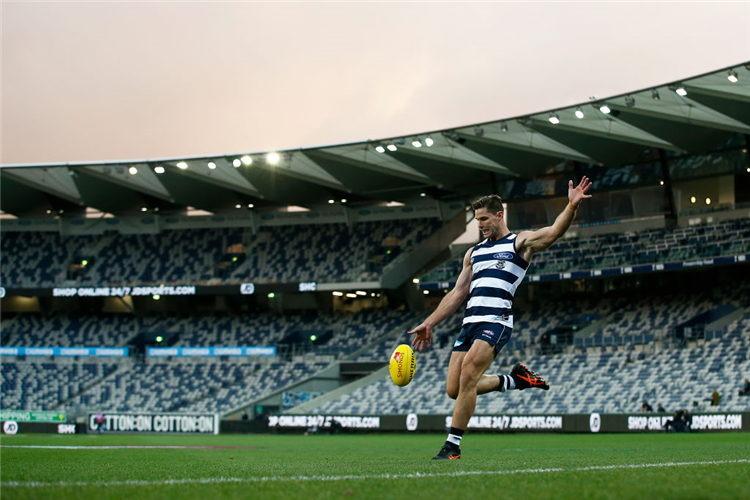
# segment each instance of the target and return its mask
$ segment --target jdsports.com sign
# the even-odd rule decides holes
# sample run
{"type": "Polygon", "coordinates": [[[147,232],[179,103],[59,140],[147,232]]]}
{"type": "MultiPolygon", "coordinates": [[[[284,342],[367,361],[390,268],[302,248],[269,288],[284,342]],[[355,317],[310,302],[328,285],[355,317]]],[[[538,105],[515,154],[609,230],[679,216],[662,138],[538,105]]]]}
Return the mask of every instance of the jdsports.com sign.
{"type": "Polygon", "coordinates": [[[99,432],[110,433],[147,433],[170,434],[219,434],[219,414],[149,413],[103,413],[102,430],[96,420],[96,413],[89,413],[87,421],[88,432],[93,433],[99,432]]]}

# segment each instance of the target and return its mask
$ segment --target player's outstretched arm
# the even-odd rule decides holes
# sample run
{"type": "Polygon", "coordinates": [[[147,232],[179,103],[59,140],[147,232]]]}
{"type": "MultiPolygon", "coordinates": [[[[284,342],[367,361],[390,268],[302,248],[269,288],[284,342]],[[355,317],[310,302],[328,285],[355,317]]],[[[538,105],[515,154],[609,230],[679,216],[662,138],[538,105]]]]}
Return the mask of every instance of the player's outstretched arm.
{"type": "Polygon", "coordinates": [[[473,248],[470,248],[465,255],[463,265],[462,271],[453,289],[443,298],[438,307],[422,324],[407,333],[416,335],[411,345],[417,350],[423,351],[425,347],[431,347],[431,340],[432,328],[453,314],[468,294],[471,282],[472,270],[470,258],[473,248]]]}
{"type": "Polygon", "coordinates": [[[519,233],[516,244],[516,248],[523,258],[528,261],[535,254],[548,248],[558,239],[563,236],[570,226],[575,217],[576,212],[581,202],[587,198],[591,198],[591,195],[586,194],[593,183],[585,175],[577,186],[573,188],[573,180],[569,181],[569,203],[556,219],[552,226],[545,227],[535,231],[524,231],[519,233]]]}

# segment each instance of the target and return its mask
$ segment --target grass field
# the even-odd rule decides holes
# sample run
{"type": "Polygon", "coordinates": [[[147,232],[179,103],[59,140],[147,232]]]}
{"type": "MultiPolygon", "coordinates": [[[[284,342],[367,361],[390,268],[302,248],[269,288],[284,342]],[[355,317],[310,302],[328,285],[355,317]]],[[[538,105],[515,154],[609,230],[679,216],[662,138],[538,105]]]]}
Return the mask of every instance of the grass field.
{"type": "Polygon", "coordinates": [[[344,435],[322,436],[270,435],[176,436],[47,436],[31,435],[3,436],[0,445],[0,494],[3,500],[34,498],[72,499],[221,498],[445,498],[750,498],[750,433],[727,433],[721,434],[551,435],[501,435],[471,434],[464,439],[462,459],[449,461],[429,461],[442,445],[445,435],[344,435]],[[172,448],[117,448],[120,446],[178,447],[172,448]]]}

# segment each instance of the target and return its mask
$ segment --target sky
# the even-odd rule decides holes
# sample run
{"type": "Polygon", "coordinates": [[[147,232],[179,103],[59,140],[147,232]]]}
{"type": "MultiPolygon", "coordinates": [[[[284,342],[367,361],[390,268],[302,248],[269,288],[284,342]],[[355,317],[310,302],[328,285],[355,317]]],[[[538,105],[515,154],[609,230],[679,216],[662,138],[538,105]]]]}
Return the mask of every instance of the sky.
{"type": "Polygon", "coordinates": [[[2,2],[2,164],[146,159],[199,156],[288,149],[392,137],[512,117],[587,101],[592,94],[601,98],[666,83],[750,61],[750,2],[447,2],[337,2],[233,3],[149,2],[2,2]]]}

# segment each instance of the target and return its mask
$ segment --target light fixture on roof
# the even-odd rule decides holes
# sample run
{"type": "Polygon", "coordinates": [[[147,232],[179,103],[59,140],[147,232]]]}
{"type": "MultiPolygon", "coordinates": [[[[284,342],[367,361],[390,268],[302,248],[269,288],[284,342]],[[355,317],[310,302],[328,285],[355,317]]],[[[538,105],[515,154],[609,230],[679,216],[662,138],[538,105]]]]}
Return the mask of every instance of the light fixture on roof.
{"type": "Polygon", "coordinates": [[[419,278],[413,278],[412,282],[415,284],[418,284],[420,282],[419,278]]]}
{"type": "Polygon", "coordinates": [[[138,172],[138,171],[137,167],[133,166],[132,165],[129,169],[129,173],[132,175],[136,175],[138,172]]]}
{"type": "Polygon", "coordinates": [[[687,95],[687,92],[684,86],[680,86],[676,88],[675,91],[678,95],[683,96],[683,97],[687,95]]]}
{"type": "Polygon", "coordinates": [[[379,145],[374,149],[379,153],[383,153],[385,152],[385,148],[381,145],[379,145]]]}
{"type": "Polygon", "coordinates": [[[364,291],[356,291],[356,295],[362,296],[366,296],[368,294],[364,291]]]}
{"type": "Polygon", "coordinates": [[[692,204],[696,203],[696,197],[694,196],[693,195],[690,199],[691,203],[694,203],[692,204]]]}
{"type": "Polygon", "coordinates": [[[207,164],[208,168],[213,170],[214,168],[215,170],[216,166],[215,162],[208,162],[207,164]]]}
{"type": "Polygon", "coordinates": [[[358,296],[354,293],[347,293],[346,296],[348,298],[355,298],[358,296]]]}
{"type": "Polygon", "coordinates": [[[652,99],[657,101],[660,100],[660,96],[658,90],[656,89],[652,89],[652,99]]]}
{"type": "Polygon", "coordinates": [[[602,104],[599,109],[603,114],[607,114],[611,113],[611,109],[605,104],[602,104]]]}
{"type": "Polygon", "coordinates": [[[430,291],[429,293],[429,290],[424,290],[423,293],[425,295],[429,295],[430,291]]]}
{"type": "Polygon", "coordinates": [[[506,122],[501,122],[501,130],[503,133],[508,132],[508,126],[506,122]]]}
{"type": "Polygon", "coordinates": [[[250,156],[246,155],[245,155],[241,158],[241,162],[245,165],[248,166],[252,164],[252,159],[250,156]]]}
{"type": "Polygon", "coordinates": [[[427,147],[431,147],[434,143],[434,141],[429,137],[428,136],[425,140],[425,144],[427,147]]]}
{"type": "Polygon", "coordinates": [[[239,159],[234,159],[232,163],[233,165],[233,167],[238,168],[242,165],[242,161],[239,159]]]}
{"type": "Polygon", "coordinates": [[[329,199],[328,202],[330,204],[334,204],[335,202],[335,200],[333,199],[329,199]]]}
{"type": "Polygon", "coordinates": [[[710,205],[711,204],[711,200],[708,196],[705,200],[706,205],[710,205]]]}
{"type": "Polygon", "coordinates": [[[662,185],[664,185],[664,181],[662,180],[660,180],[660,185],[664,186],[662,185]]]}
{"type": "Polygon", "coordinates": [[[332,291],[332,295],[340,297],[343,296],[343,292],[338,291],[334,291],[333,293],[332,291]]]}
{"type": "Polygon", "coordinates": [[[412,141],[412,146],[416,148],[418,148],[422,146],[422,144],[418,139],[414,139],[416,140],[412,141]]]}
{"type": "Polygon", "coordinates": [[[266,155],[266,162],[271,165],[275,165],[279,163],[280,159],[280,155],[279,154],[275,152],[271,152],[266,155]]]}
{"type": "Polygon", "coordinates": [[[163,174],[165,171],[164,167],[160,165],[155,167],[154,168],[155,173],[159,174],[163,174]]]}
{"type": "Polygon", "coordinates": [[[548,119],[550,123],[555,124],[559,124],[560,122],[559,115],[558,117],[557,113],[552,113],[549,117],[548,119]]]}
{"type": "Polygon", "coordinates": [[[581,110],[580,107],[576,108],[575,115],[578,119],[582,119],[584,118],[584,114],[582,110],[581,110]]]}
{"type": "Polygon", "coordinates": [[[141,211],[144,212],[148,211],[148,208],[147,207],[143,207],[142,206],[141,211]]]}
{"type": "Polygon", "coordinates": [[[347,203],[348,200],[345,198],[343,199],[341,199],[341,203],[343,204],[347,203]]]}
{"type": "Polygon", "coordinates": [[[475,127],[474,130],[474,134],[478,137],[483,137],[484,133],[484,131],[482,127],[475,127]]]}
{"type": "Polygon", "coordinates": [[[241,209],[242,205],[238,203],[238,204],[235,205],[236,210],[237,209],[241,209]]]}
{"type": "Polygon", "coordinates": [[[736,72],[732,70],[730,70],[727,77],[728,80],[733,83],[737,83],[738,81],[738,76],[736,72]]]}
{"type": "Polygon", "coordinates": [[[421,192],[420,195],[420,197],[426,197],[426,193],[425,192],[421,192]]]}
{"type": "Polygon", "coordinates": [[[625,99],[625,103],[627,107],[634,107],[635,105],[635,98],[631,96],[626,96],[625,99]]]}
{"type": "Polygon", "coordinates": [[[188,164],[186,162],[182,161],[180,163],[179,161],[176,165],[178,168],[183,169],[183,170],[188,168],[188,164]]]}
{"type": "Polygon", "coordinates": [[[250,203],[248,204],[248,208],[254,208],[254,204],[250,203]]]}
{"type": "Polygon", "coordinates": [[[388,144],[387,147],[388,150],[393,152],[397,150],[397,146],[394,144],[388,144]]]}

